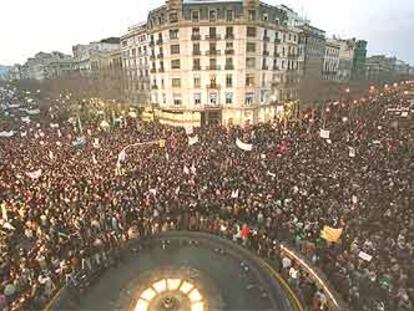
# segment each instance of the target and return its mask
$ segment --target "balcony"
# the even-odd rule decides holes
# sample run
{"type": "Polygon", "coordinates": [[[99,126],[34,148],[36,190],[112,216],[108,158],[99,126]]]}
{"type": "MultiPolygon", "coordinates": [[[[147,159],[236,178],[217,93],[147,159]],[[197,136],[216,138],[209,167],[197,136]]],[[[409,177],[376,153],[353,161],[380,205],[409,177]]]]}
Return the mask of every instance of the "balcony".
{"type": "Polygon", "coordinates": [[[228,33],[225,35],[225,39],[228,40],[233,40],[234,38],[234,34],[230,33],[228,33]]]}
{"type": "Polygon", "coordinates": [[[262,70],[267,70],[270,68],[266,65],[263,65],[262,68],[262,70]]]}
{"type": "Polygon", "coordinates": [[[152,68],[150,72],[152,73],[156,73],[156,69],[154,68],[152,68]]]}
{"type": "Polygon", "coordinates": [[[263,41],[270,42],[270,37],[266,36],[264,36],[263,39],[263,41]]]}
{"type": "Polygon", "coordinates": [[[280,44],[281,42],[282,41],[278,38],[275,38],[274,43],[276,44],[280,44]]]}
{"type": "Polygon", "coordinates": [[[192,34],[191,39],[191,40],[196,41],[200,41],[201,39],[201,34],[192,34]]]}
{"type": "Polygon", "coordinates": [[[151,61],[155,60],[156,57],[153,53],[151,56],[150,54],[150,59],[151,61]]]}
{"type": "Polygon", "coordinates": [[[216,83],[211,83],[206,86],[208,90],[209,89],[220,89],[220,85],[219,85],[216,83]]]}
{"type": "Polygon", "coordinates": [[[159,57],[159,59],[164,57],[163,53],[159,53],[157,56],[158,59],[159,57]]]}
{"type": "Polygon", "coordinates": [[[156,85],[152,85],[151,88],[153,90],[158,90],[158,86],[156,85]]]}
{"type": "Polygon", "coordinates": [[[276,58],[280,57],[280,53],[276,52],[274,54],[275,59],[276,58]]]}
{"type": "Polygon", "coordinates": [[[193,71],[201,71],[201,66],[193,66],[193,71]]]}
{"type": "Polygon", "coordinates": [[[225,70],[234,70],[234,65],[232,64],[226,64],[225,66],[225,70]]]}
{"type": "Polygon", "coordinates": [[[206,70],[211,70],[209,71],[216,70],[221,70],[221,67],[217,65],[211,65],[213,66],[208,66],[207,65],[206,70]]]}
{"type": "Polygon", "coordinates": [[[154,47],[155,46],[155,42],[154,41],[150,41],[149,44],[150,47],[154,47]]]}
{"type": "Polygon", "coordinates": [[[201,51],[199,50],[193,50],[193,51],[192,55],[197,56],[201,55],[201,51]]]}
{"type": "Polygon", "coordinates": [[[214,41],[221,40],[221,36],[217,35],[207,35],[206,37],[205,35],[205,40],[214,41]]]}
{"type": "Polygon", "coordinates": [[[158,72],[160,73],[164,73],[165,71],[166,70],[162,67],[160,68],[159,68],[158,72]]]}
{"type": "Polygon", "coordinates": [[[205,54],[206,55],[208,56],[221,55],[221,51],[219,50],[207,50],[205,54]]]}
{"type": "Polygon", "coordinates": [[[159,45],[163,44],[163,39],[158,39],[156,42],[157,45],[159,45]]]}
{"type": "Polygon", "coordinates": [[[273,71],[278,71],[281,69],[277,66],[273,66],[273,71]]]}
{"type": "Polygon", "coordinates": [[[269,56],[269,51],[263,51],[263,56],[269,56]]]}
{"type": "Polygon", "coordinates": [[[298,54],[292,53],[288,53],[288,58],[294,58],[298,57],[298,54]]]}
{"type": "Polygon", "coordinates": [[[225,52],[226,55],[234,55],[235,52],[234,49],[226,49],[225,52]]]}

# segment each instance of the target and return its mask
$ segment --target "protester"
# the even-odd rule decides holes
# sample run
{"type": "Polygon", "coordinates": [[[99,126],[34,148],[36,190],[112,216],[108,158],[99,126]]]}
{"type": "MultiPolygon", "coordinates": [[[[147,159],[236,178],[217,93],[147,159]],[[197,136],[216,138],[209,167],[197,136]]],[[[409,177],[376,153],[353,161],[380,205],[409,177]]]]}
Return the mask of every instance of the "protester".
{"type": "MultiPolygon", "coordinates": [[[[6,133],[0,139],[0,202],[2,209],[0,251],[0,309],[40,309],[61,285],[79,285],[77,274],[81,271],[89,273],[108,264],[114,258],[121,260],[120,250],[129,238],[142,237],[170,230],[193,230],[210,232],[237,241],[280,265],[280,271],[304,303],[314,310],[326,310],[328,298],[300,266],[285,255],[278,246],[280,242],[294,246],[316,266],[321,268],[336,289],[353,310],[412,310],[414,295],[414,198],[414,106],[403,92],[414,88],[408,84],[356,102],[327,102],[322,109],[304,115],[301,123],[284,128],[284,123],[274,122],[245,127],[223,127],[215,124],[195,129],[188,136],[185,129],[168,127],[155,122],[144,123],[125,116],[124,121],[102,129],[98,117],[71,123],[58,117],[55,107],[27,119],[27,112],[12,107],[23,102],[27,106],[27,94],[9,86],[0,88],[0,113],[8,113],[1,118],[0,129],[6,133]],[[129,148],[119,156],[123,148],[139,142],[154,142],[129,148]],[[160,139],[166,140],[165,147],[159,144],[160,139]]],[[[62,96],[54,105],[63,104],[62,96]]]]}

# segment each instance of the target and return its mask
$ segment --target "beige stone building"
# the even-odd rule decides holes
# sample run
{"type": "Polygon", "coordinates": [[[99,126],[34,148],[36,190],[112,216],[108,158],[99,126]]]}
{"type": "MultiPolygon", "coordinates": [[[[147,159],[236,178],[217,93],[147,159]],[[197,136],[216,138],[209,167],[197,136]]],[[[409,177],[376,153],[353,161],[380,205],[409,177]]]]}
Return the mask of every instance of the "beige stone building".
{"type": "Polygon", "coordinates": [[[129,27],[127,34],[121,37],[121,41],[122,63],[124,71],[124,93],[130,101],[139,106],[145,106],[150,104],[150,84],[149,61],[149,35],[148,35],[146,23],[142,23],[129,27]]]}
{"type": "Polygon", "coordinates": [[[338,80],[339,58],[340,48],[340,44],[337,40],[333,39],[326,39],[326,45],[325,52],[323,62],[322,76],[324,80],[336,81],[338,80]]]}
{"type": "MultiPolygon", "coordinates": [[[[170,0],[164,5],[150,12],[146,26],[149,37],[149,70],[151,93],[150,97],[151,107],[156,113],[156,117],[163,123],[186,126],[217,122],[227,125],[263,122],[270,120],[274,117],[277,106],[297,97],[298,67],[298,32],[287,25],[287,14],[279,8],[258,1],[210,0],[170,0]]],[[[124,48],[125,36],[121,44],[123,50],[130,50],[128,42],[124,48]]]]}

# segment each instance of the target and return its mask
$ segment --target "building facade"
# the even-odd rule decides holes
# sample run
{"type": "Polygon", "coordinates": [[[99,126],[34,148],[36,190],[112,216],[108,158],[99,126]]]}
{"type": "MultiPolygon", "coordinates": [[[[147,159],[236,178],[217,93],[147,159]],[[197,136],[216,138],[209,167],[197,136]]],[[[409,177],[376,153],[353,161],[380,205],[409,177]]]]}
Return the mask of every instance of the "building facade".
{"type": "Polygon", "coordinates": [[[50,69],[50,65],[57,62],[63,62],[71,60],[71,55],[66,55],[60,52],[55,51],[50,53],[39,52],[33,57],[28,59],[25,64],[20,67],[20,78],[29,80],[31,79],[35,80],[39,80],[50,79],[54,77],[50,69]]]}
{"type": "Polygon", "coordinates": [[[355,80],[361,80],[365,78],[366,65],[367,47],[367,41],[363,40],[357,40],[355,44],[354,56],[353,61],[353,67],[352,78],[355,80]]]}
{"type": "Polygon", "coordinates": [[[326,46],[325,31],[312,26],[308,24],[305,24],[299,27],[301,30],[299,46],[300,61],[303,65],[302,66],[303,78],[311,80],[322,80],[322,75],[325,53],[326,46]]]}
{"type": "Polygon", "coordinates": [[[340,46],[339,42],[338,42],[334,39],[327,39],[326,43],[325,56],[324,54],[323,64],[322,75],[324,80],[337,81],[338,79],[339,62],[340,46]]]}
{"type": "Polygon", "coordinates": [[[160,122],[176,125],[197,125],[214,122],[225,124],[238,124],[264,122],[274,118],[276,105],[297,97],[298,65],[298,48],[299,32],[287,27],[287,15],[282,10],[255,0],[229,1],[170,0],[164,5],[150,12],[147,24],[149,38],[150,60],[151,104],[156,110],[160,122]]]}
{"type": "Polygon", "coordinates": [[[138,106],[146,106],[149,104],[150,92],[150,80],[149,53],[150,49],[149,44],[149,36],[147,32],[147,27],[145,22],[140,24],[129,27],[127,34],[121,37],[121,43],[122,63],[124,71],[124,92],[129,101],[138,106]]]}
{"type": "Polygon", "coordinates": [[[366,67],[366,79],[377,82],[386,80],[390,79],[393,75],[396,62],[396,57],[388,57],[384,55],[375,55],[367,58],[366,67]]]}

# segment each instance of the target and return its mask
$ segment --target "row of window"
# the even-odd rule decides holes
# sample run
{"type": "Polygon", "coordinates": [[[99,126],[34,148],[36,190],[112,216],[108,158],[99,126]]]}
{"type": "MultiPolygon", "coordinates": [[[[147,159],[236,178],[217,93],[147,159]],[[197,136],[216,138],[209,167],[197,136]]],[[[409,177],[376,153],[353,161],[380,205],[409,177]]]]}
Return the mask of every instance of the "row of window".
{"type": "MultiPolygon", "coordinates": [[[[298,39],[297,35],[288,33],[290,34],[283,33],[281,37],[279,37],[279,32],[271,32],[267,29],[264,29],[263,37],[259,39],[262,39],[266,41],[270,41],[270,36],[274,35],[274,39],[279,42],[291,42],[295,43],[298,39]]],[[[207,38],[220,40],[222,37],[218,34],[217,27],[209,27],[209,30],[207,38]]],[[[162,33],[158,33],[158,35],[151,35],[150,40],[150,44],[154,45],[163,43],[163,37],[162,33]],[[155,40],[156,36],[159,39],[155,40]]],[[[253,38],[257,38],[257,27],[253,27],[247,26],[246,31],[247,37],[253,38]]],[[[179,40],[180,29],[169,29],[169,40],[179,40]]],[[[191,38],[194,40],[201,40],[201,32],[199,27],[192,27],[192,34],[191,38]]],[[[226,29],[224,38],[229,40],[234,38],[234,28],[231,26],[227,26],[226,29]]]]}

